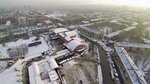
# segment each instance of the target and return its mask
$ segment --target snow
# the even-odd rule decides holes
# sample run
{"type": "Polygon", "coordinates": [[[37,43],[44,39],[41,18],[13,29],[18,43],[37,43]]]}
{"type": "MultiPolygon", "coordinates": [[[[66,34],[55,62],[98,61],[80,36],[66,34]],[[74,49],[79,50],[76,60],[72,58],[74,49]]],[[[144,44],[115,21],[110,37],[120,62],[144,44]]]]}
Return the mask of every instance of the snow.
{"type": "MultiPolygon", "coordinates": [[[[25,57],[27,58],[24,60],[29,60],[34,58],[37,57],[41,56],[41,53],[46,51],[50,48],[49,47],[45,41],[44,38],[40,37],[40,41],[43,43],[37,46],[32,47],[28,47],[28,51],[25,57]]],[[[17,46],[18,46],[22,44],[27,44],[31,42],[34,42],[32,41],[36,38],[35,37],[31,37],[31,38],[27,40],[19,39],[18,41],[14,42],[5,43],[5,46],[2,46],[2,44],[0,44],[0,56],[4,58],[9,58],[9,56],[7,52],[7,49],[17,46]]],[[[0,69],[0,73],[2,73],[4,71],[6,66],[7,66],[7,62],[0,62],[0,68],[3,68],[1,69],[0,69]]]]}
{"type": "Polygon", "coordinates": [[[7,21],[5,25],[5,26],[9,26],[11,23],[11,21],[7,21]]]}
{"type": "Polygon", "coordinates": [[[85,45],[80,42],[81,41],[74,40],[70,41],[69,43],[65,44],[64,44],[69,50],[74,51],[78,46],[83,45],[85,45]]]}
{"type": "MultiPolygon", "coordinates": [[[[103,84],[103,80],[102,71],[100,63],[97,68],[98,68],[98,76],[99,84],[103,84]]],[[[97,57],[100,62],[100,56],[99,51],[97,45],[96,47],[97,57]]]]}
{"type": "Polygon", "coordinates": [[[142,38],[145,43],[150,44],[150,40],[146,39],[147,38],[142,38]]]}
{"type": "Polygon", "coordinates": [[[56,12],[45,15],[47,17],[52,18],[56,18],[64,16],[66,16],[66,14],[65,13],[61,13],[57,11],[56,12]]]}
{"type": "Polygon", "coordinates": [[[66,28],[59,28],[52,30],[55,31],[53,32],[57,34],[63,32],[70,31],[66,28]]]}
{"type": "Polygon", "coordinates": [[[99,84],[103,84],[103,79],[102,74],[102,70],[100,65],[98,65],[98,74],[99,84]]]}
{"type": "Polygon", "coordinates": [[[57,63],[56,62],[54,59],[54,58],[51,58],[49,57],[45,59],[37,62],[34,62],[31,66],[30,65],[28,69],[29,73],[30,84],[57,84],[57,79],[59,78],[57,72],[51,67],[55,65],[52,65],[52,61],[53,62],[57,63]],[[40,73],[45,72],[43,71],[48,71],[48,73],[47,73],[49,76],[50,81],[46,81],[49,79],[47,78],[42,80],[41,77],[40,73]],[[51,60],[53,59],[53,61],[51,60]]]}
{"type": "Polygon", "coordinates": [[[30,47],[27,54],[27,57],[34,55],[39,54],[48,50],[49,48],[47,44],[44,39],[44,38],[41,37],[40,40],[42,43],[42,44],[34,47],[30,47]]]}
{"type": "Polygon", "coordinates": [[[69,54],[71,52],[67,49],[68,50],[63,50],[55,53],[57,54],[51,57],[56,58],[69,54]],[[61,54],[61,52],[62,52],[62,53],[61,54]]]}
{"type": "Polygon", "coordinates": [[[49,24],[53,22],[49,20],[48,20],[43,21],[47,24],[49,24]]]}
{"type": "Polygon", "coordinates": [[[75,39],[79,41],[81,41],[81,39],[79,37],[77,32],[73,30],[74,31],[71,31],[59,33],[59,35],[69,42],[70,41],[73,39],[75,39]]]}
{"type": "Polygon", "coordinates": [[[120,23],[120,22],[116,20],[112,20],[111,23],[114,23],[118,25],[122,25],[122,23],[120,23]]]}
{"type": "Polygon", "coordinates": [[[82,21],[82,23],[87,24],[90,22],[88,21],[82,21]]]}
{"type": "Polygon", "coordinates": [[[129,47],[142,48],[148,48],[149,49],[150,48],[150,44],[146,44],[134,43],[121,42],[116,42],[116,46],[129,47]]]}
{"type": "Polygon", "coordinates": [[[68,37],[74,37],[78,36],[78,33],[75,31],[70,31],[62,33],[59,34],[63,37],[67,36],[68,37]]]}
{"type": "Polygon", "coordinates": [[[51,69],[54,69],[58,68],[58,64],[56,62],[54,58],[48,58],[49,65],[51,66],[51,69]]]}
{"type": "Polygon", "coordinates": [[[125,67],[126,70],[133,84],[142,84],[140,83],[144,84],[147,84],[144,78],[144,77],[136,66],[133,61],[128,55],[128,54],[125,50],[124,48],[120,47],[115,47],[116,51],[117,51],[118,55],[122,62],[124,67],[125,67]]]}
{"type": "Polygon", "coordinates": [[[55,70],[53,70],[49,72],[49,76],[51,81],[54,81],[58,79],[58,76],[55,70]]]}
{"type": "Polygon", "coordinates": [[[133,27],[129,27],[125,29],[119,30],[117,31],[106,35],[106,37],[111,38],[120,34],[126,31],[126,32],[132,30],[136,28],[135,26],[131,26],[133,27]]]}
{"type": "Polygon", "coordinates": [[[0,75],[4,70],[5,72],[6,65],[7,67],[7,62],[1,61],[0,62],[0,75]]]}
{"type": "Polygon", "coordinates": [[[0,83],[3,84],[19,84],[21,83],[16,81],[21,80],[21,76],[17,76],[20,75],[21,75],[22,65],[22,60],[18,60],[13,66],[6,70],[1,74],[0,75],[0,83]],[[18,71],[14,70],[17,69],[18,69],[18,71]]]}
{"type": "Polygon", "coordinates": [[[61,54],[64,53],[62,54],[67,53],[67,54],[71,52],[67,49],[66,49],[64,50],[63,50],[56,52],[57,55],[61,54]]]}
{"type": "MultiPolygon", "coordinates": [[[[0,49],[1,55],[5,57],[9,57],[7,53],[7,49],[10,48],[18,46],[22,44],[27,44],[27,45],[32,42],[33,42],[33,40],[37,37],[31,37],[31,38],[26,40],[20,39],[18,41],[14,42],[5,43],[6,46],[2,46],[0,43],[0,49]]],[[[42,53],[43,52],[47,51],[49,48],[43,37],[40,37],[40,40],[42,44],[38,45],[39,46],[28,47],[28,52],[26,56],[27,57],[42,53]]]]}

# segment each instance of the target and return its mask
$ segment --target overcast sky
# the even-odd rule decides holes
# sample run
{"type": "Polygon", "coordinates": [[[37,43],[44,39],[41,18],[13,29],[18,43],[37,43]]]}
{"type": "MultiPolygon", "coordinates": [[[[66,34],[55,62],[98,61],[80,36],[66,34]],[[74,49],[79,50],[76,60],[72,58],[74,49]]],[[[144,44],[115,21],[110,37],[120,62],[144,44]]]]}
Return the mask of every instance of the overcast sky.
{"type": "Polygon", "coordinates": [[[0,0],[0,6],[5,6],[5,7],[9,6],[7,7],[12,6],[30,5],[34,6],[41,5],[56,5],[54,6],[61,5],[76,5],[81,4],[79,5],[86,4],[106,4],[121,5],[130,5],[145,6],[149,6],[150,8],[150,0],[0,0]]]}

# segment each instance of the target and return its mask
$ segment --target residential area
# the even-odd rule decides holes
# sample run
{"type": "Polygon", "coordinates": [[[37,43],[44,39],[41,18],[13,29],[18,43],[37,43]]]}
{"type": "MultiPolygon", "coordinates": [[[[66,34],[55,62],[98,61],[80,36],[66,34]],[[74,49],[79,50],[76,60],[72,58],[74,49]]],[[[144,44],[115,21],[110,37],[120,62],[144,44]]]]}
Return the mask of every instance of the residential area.
{"type": "Polygon", "coordinates": [[[76,7],[52,10],[51,8],[47,8],[43,9],[37,8],[35,9],[29,6],[25,6],[19,9],[10,9],[0,10],[0,83],[5,84],[150,84],[150,20],[149,16],[150,14],[149,9],[143,9],[139,10],[131,7],[131,8],[124,6],[119,7],[115,6],[85,6],[84,10],[79,7],[76,7]]]}

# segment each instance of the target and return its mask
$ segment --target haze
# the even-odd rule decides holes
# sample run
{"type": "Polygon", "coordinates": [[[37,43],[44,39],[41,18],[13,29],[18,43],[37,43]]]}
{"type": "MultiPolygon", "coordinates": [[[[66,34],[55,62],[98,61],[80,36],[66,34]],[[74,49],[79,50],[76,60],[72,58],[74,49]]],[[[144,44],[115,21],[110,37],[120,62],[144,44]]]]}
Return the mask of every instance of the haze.
{"type": "Polygon", "coordinates": [[[90,5],[97,4],[95,5],[99,4],[103,4],[116,5],[124,5],[135,6],[150,7],[150,1],[148,0],[0,0],[0,7],[5,7],[20,6],[26,5],[35,6],[46,6],[44,5],[48,6],[53,5],[57,6],[58,4],[58,6],[61,5],[85,5],[89,4],[87,5],[92,4],[90,5]]]}

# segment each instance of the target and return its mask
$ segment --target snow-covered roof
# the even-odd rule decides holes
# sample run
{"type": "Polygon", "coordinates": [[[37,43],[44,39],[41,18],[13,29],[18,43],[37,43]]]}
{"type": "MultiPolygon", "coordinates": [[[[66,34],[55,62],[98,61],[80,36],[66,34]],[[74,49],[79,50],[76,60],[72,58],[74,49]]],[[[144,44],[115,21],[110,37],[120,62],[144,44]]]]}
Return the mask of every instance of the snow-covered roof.
{"type": "Polygon", "coordinates": [[[75,31],[68,31],[70,32],[65,32],[65,33],[68,37],[77,36],[78,36],[78,33],[75,31]]]}
{"type": "Polygon", "coordinates": [[[69,54],[71,52],[67,49],[57,52],[56,51],[56,55],[52,57],[57,58],[58,58],[65,55],[69,54]]]}
{"type": "Polygon", "coordinates": [[[69,32],[65,32],[59,33],[59,35],[68,41],[69,41],[77,37],[78,37],[78,33],[75,31],[67,31],[69,32]]]}
{"type": "Polygon", "coordinates": [[[55,31],[53,32],[57,34],[63,32],[70,31],[66,28],[57,28],[52,31],[55,31]]]}
{"type": "Polygon", "coordinates": [[[85,45],[79,41],[75,40],[73,40],[65,44],[65,45],[69,50],[74,51],[78,46],[85,45]]]}
{"type": "Polygon", "coordinates": [[[52,23],[52,21],[48,20],[43,21],[47,24],[52,23]]]}
{"type": "Polygon", "coordinates": [[[150,49],[150,44],[146,44],[134,43],[122,42],[116,42],[116,46],[128,47],[139,48],[145,48],[150,49]]]}
{"type": "Polygon", "coordinates": [[[48,60],[49,64],[51,67],[51,69],[55,69],[58,68],[58,65],[54,59],[55,58],[49,58],[48,60]]]}
{"type": "Polygon", "coordinates": [[[57,72],[54,70],[53,70],[49,72],[49,77],[51,81],[54,81],[58,79],[59,78],[57,72]]]}
{"type": "Polygon", "coordinates": [[[5,26],[9,26],[11,23],[11,21],[7,21],[5,25],[5,26]]]}
{"type": "Polygon", "coordinates": [[[139,69],[138,71],[138,69],[131,58],[130,57],[126,51],[123,47],[115,47],[115,51],[116,50],[118,55],[121,60],[121,61],[123,64],[123,65],[125,68],[133,84],[147,84],[144,78],[144,77],[140,71],[139,69]]]}
{"type": "Polygon", "coordinates": [[[28,69],[29,73],[29,80],[30,84],[57,84],[57,79],[59,78],[57,73],[54,69],[55,67],[59,67],[58,66],[56,63],[55,65],[56,61],[55,62],[54,58],[47,57],[47,58],[38,62],[36,62],[32,63],[31,67],[30,65],[28,69]],[[49,77],[50,81],[46,81],[49,79],[45,78],[47,79],[41,79],[41,73],[43,73],[44,72],[49,72],[47,74],[49,77]]]}
{"type": "Polygon", "coordinates": [[[111,38],[120,34],[124,32],[126,32],[134,29],[138,27],[133,26],[131,27],[129,27],[125,29],[119,30],[117,31],[106,35],[106,37],[111,38]]]}

